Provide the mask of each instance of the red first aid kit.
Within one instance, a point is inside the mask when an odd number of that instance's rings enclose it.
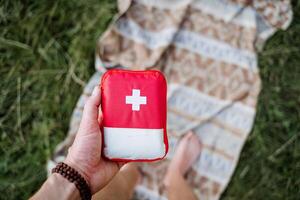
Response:
[[[103,153],[106,158],[116,161],[154,161],[164,158],[168,150],[168,141],[166,129],[166,122],[167,104],[166,97],[167,87],[165,78],[161,72],[154,70],[139,71],[119,70],[108,70],[103,76],[101,82],[101,105],[103,116],[103,121],[101,125],[103,136]]]

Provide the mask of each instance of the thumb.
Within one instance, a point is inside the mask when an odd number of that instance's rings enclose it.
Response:
[[[99,132],[100,129],[98,120],[99,112],[99,108],[101,101],[101,93],[100,86],[96,86],[93,90],[92,94],[91,95],[88,99],[84,107],[83,114],[78,133],[81,134],[87,134],[92,133]]]

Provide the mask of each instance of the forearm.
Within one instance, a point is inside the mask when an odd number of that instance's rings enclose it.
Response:
[[[37,193],[32,197],[31,196],[31,200],[54,200],[58,199],[65,200],[75,200],[80,199],[80,194],[74,183],[69,182],[69,181],[59,174],[55,173],[48,178]]]

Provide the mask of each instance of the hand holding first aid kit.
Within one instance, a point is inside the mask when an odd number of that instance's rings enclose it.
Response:
[[[167,153],[168,149],[168,140],[166,130],[166,116],[167,110],[166,92],[167,90],[166,81],[162,73],[155,70],[139,71],[117,70],[108,70],[103,76],[101,82],[101,105],[103,116],[103,121],[101,125],[103,140],[103,156],[109,160],[118,161],[153,161],[163,159]]]

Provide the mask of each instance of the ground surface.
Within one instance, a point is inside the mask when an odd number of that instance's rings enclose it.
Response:
[[[54,1],[41,0],[37,1],[4,1],[0,2],[0,138],[0,199],[26,199],[36,190],[46,177],[45,164],[56,144],[63,139],[67,131],[69,118],[76,101],[82,90],[82,81],[87,81],[93,72],[93,61],[96,39],[106,28],[116,10],[115,4],[107,0],[103,1],[93,0],[74,0]],[[222,199],[299,199],[300,195],[300,24],[300,2],[294,1],[294,20],[288,31],[276,33],[267,43],[259,58],[260,71],[263,83],[263,88],[259,100],[258,111],[255,125],[242,153],[237,169],[229,186]]]

